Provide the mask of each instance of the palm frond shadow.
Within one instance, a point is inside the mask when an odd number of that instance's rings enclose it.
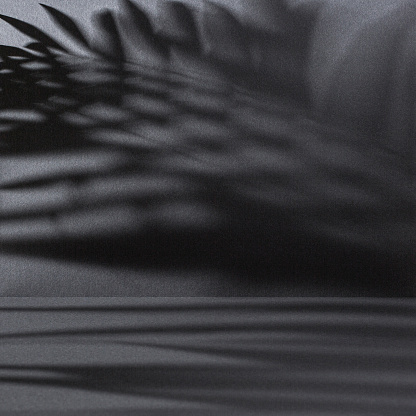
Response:
[[[8,171],[0,180],[5,206],[0,213],[2,251],[135,268],[213,268],[244,276],[256,275],[259,279],[304,280],[305,273],[317,280],[349,280],[352,285],[368,285],[390,295],[409,294],[415,286],[409,281],[412,232],[402,231],[411,220],[414,202],[409,192],[407,172],[397,168],[401,157],[368,147],[368,141],[313,120],[304,79],[304,69],[307,43],[291,42],[292,32],[274,38],[244,26],[224,8],[213,4],[206,5],[200,21],[191,7],[174,1],[162,7],[158,18],[149,17],[135,3],[125,0],[120,14],[102,9],[95,14],[94,35],[90,38],[71,17],[50,6],[42,5],[58,26],[86,51],[84,55],[78,55],[37,28],[6,15],[0,18],[34,40],[22,48],[0,46],[1,70],[0,123],[5,133],[1,139],[1,158]],[[260,66],[251,60],[250,47],[260,54],[268,51]],[[49,188],[56,194],[49,202],[38,202]],[[390,279],[392,274],[403,276],[398,284]],[[356,157],[353,172],[348,165],[351,157]],[[269,54],[271,47],[279,51],[277,58]],[[286,16],[299,24],[299,16]],[[304,20],[298,30],[306,31]],[[108,157],[104,162],[101,157],[104,151]],[[89,157],[91,168],[84,168]]]
[[[241,393],[234,396],[229,393],[229,397],[219,398],[219,386],[215,383],[217,376],[221,381],[221,392],[228,387],[234,390],[237,388],[236,379],[230,378],[227,383],[224,377],[225,373],[229,376],[229,369],[221,368],[214,379],[206,367],[194,368],[189,368],[177,366],[168,366],[157,368],[111,367],[105,367],[68,369],[58,368],[52,370],[65,374],[68,378],[63,381],[61,377],[41,380],[34,378],[17,375],[13,377],[0,377],[0,382],[19,383],[31,385],[54,386],[114,393],[131,394],[159,399],[172,399],[187,403],[203,403],[221,405],[229,405],[239,408],[249,408],[260,410],[258,397],[253,398],[241,397]],[[261,410],[276,409],[276,398],[266,401],[262,399]],[[43,368],[17,368],[11,369],[18,374],[22,370],[46,370]],[[200,377],[202,371],[205,375],[204,382],[196,383]],[[109,380],[117,378],[117,384],[103,382],[102,380]],[[297,402],[296,407],[302,409],[307,404]],[[293,408],[294,402],[289,399],[287,405]],[[175,393],[170,389],[171,383],[175,386]],[[46,371],[52,371],[49,367]],[[196,392],[191,391],[196,388]],[[248,376],[240,373],[239,375]]]
[[[282,390],[278,395],[264,374],[264,370],[227,368],[223,366],[218,368],[204,367],[167,365],[155,367],[140,366],[136,368],[117,366],[64,368],[22,367],[12,368],[16,375],[9,377],[1,377],[0,381],[33,385],[53,386],[97,391],[101,392],[134,395],[159,399],[172,399],[184,403],[191,403],[224,405],[236,408],[263,411],[284,411],[301,412],[312,408],[319,411],[335,411],[349,403],[351,411],[378,411],[399,410],[405,414],[413,409],[412,404],[406,405],[407,400],[411,401],[412,393],[411,389],[401,389],[399,395],[402,399],[401,406],[394,403],[386,404],[387,400],[381,400],[382,403],[373,402],[374,397],[369,398],[367,403],[360,402],[360,386],[352,386],[346,391],[339,391],[339,386],[329,386],[324,382],[320,386],[316,379],[302,383],[298,380],[282,380],[286,385],[286,389],[281,385]],[[41,380],[25,376],[18,376],[20,371],[46,371],[54,373],[63,374],[65,378],[60,377]],[[374,396],[381,398],[381,392],[388,393],[393,396],[389,385],[381,387],[376,384]],[[316,390],[326,386],[327,392],[323,396],[315,395]],[[289,393],[294,383],[298,383],[299,393]],[[116,384],[111,380],[117,380]]]
[[[182,302],[161,306],[159,300],[151,305],[113,305],[110,300],[105,310],[98,305],[91,306],[35,307],[36,301],[26,307],[12,306],[3,308],[4,323],[10,321],[1,331],[3,357],[0,366],[0,383],[44,389],[56,389],[173,401],[177,403],[232,411],[283,412],[318,412],[336,414],[354,413],[411,414],[415,410],[414,389],[415,345],[414,302],[383,299],[291,299],[275,302],[266,299],[226,300],[217,299],[211,304],[206,300],[195,300],[193,305]],[[23,328],[27,312],[31,314],[30,324]],[[26,355],[29,344],[32,353]]]
[[[378,356],[371,351],[370,358],[361,356],[365,349],[354,353],[348,358],[334,348],[330,354],[325,350],[319,355],[310,350],[300,354],[291,344],[271,357],[255,351],[240,354],[232,350],[223,351],[220,356],[239,361],[238,365],[216,364],[197,365],[193,364],[139,365],[79,365],[73,366],[51,365],[26,365],[0,366],[0,372],[9,374],[0,376],[1,382],[102,392],[175,400],[182,403],[194,403],[231,406],[235,408],[275,411],[279,410],[304,411],[309,408],[324,411],[337,410],[347,407],[352,411],[382,411],[400,409],[403,414],[414,409],[413,395],[414,385],[411,381],[399,383],[388,378],[380,378],[380,374],[398,371],[406,381],[405,371],[414,363],[414,354],[401,353],[399,358],[393,353]],[[217,353],[213,351],[178,347],[178,351],[208,354],[212,358],[218,357]],[[350,372],[351,366],[360,367],[360,372],[345,379],[341,374]],[[337,380],[329,375],[338,373]],[[346,362],[340,363],[340,356]],[[156,344],[156,350],[160,350],[160,346]],[[173,351],[169,346],[166,350]]]

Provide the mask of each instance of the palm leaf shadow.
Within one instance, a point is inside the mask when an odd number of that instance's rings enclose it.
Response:
[[[40,4],[52,17],[54,21],[66,31],[72,37],[84,46],[90,48],[89,42],[84,34],[79,27],[76,22],[67,15],[61,12],[55,8],[44,4]]]
[[[8,16],[4,15],[0,15],[0,18],[11,25],[24,34],[50,47],[61,51],[66,52],[67,50],[55,40],[44,32],[39,29],[35,26],[27,23],[18,19]]]
[[[30,182],[9,184],[1,189],[30,191],[66,179],[75,195],[96,178],[100,189],[115,177],[122,181],[130,175],[157,175],[161,173],[192,182],[196,191],[159,200],[153,196],[145,200],[132,192],[123,198],[114,197],[123,209],[132,210],[135,219],[124,228],[132,230],[104,236],[94,230],[88,236],[62,231],[60,224],[79,211],[86,212],[91,208],[90,202],[84,202],[82,194],[69,200],[65,209],[20,216],[2,216],[6,230],[10,219],[12,228],[19,221],[29,228],[28,235],[42,222],[55,224],[52,238],[25,238],[25,232],[15,232],[10,241],[2,241],[2,251],[135,268],[209,267],[247,278],[270,281],[301,280],[309,274],[312,282],[329,280],[335,273],[340,281],[351,279],[351,285],[368,285],[390,295],[409,294],[411,282],[404,281],[396,285],[390,278],[393,269],[406,276],[410,268],[407,251],[380,252],[374,237],[375,248],[361,245],[339,239],[331,227],[355,215],[349,204],[338,208],[318,200],[318,207],[305,205],[302,193],[294,196],[301,199],[300,205],[292,204],[293,191],[287,189],[293,179],[274,164],[270,167],[265,156],[253,170],[233,173],[234,153],[249,142],[255,151],[274,152],[283,165],[303,139],[316,134],[306,129],[302,140],[294,119],[309,113],[308,102],[290,87],[286,90],[275,77],[270,78],[241,64],[247,57],[245,34],[239,21],[225,9],[214,5],[207,6],[207,19],[221,18],[232,39],[241,39],[235,61],[227,62],[223,56],[216,56],[197,33],[194,11],[188,6],[173,1],[164,8],[159,22],[149,18],[138,6],[126,0],[120,17],[105,9],[97,12],[94,24],[96,36],[90,42],[72,18],[50,6],[42,5],[58,26],[87,49],[88,56],[78,57],[36,27],[2,14],[2,19],[35,40],[23,48],[0,47],[2,94],[1,109],[19,111],[23,108],[46,117],[42,122],[3,120],[7,132],[2,139],[2,155],[53,155],[69,149],[97,149],[126,155],[126,163],[102,173],[47,176]],[[272,94],[273,100],[256,103],[247,115],[253,124],[248,130],[232,124],[232,117],[211,105],[212,100],[226,109],[254,102],[257,95],[266,98],[265,92]],[[182,206],[200,209],[194,217],[217,218],[202,230],[191,221],[191,230],[182,227],[175,213],[166,216],[166,206],[175,205],[178,200]],[[394,187],[397,201],[405,201],[400,210],[408,216],[412,205],[400,176],[387,183],[389,193]],[[176,141],[176,132],[187,125],[176,126],[178,113],[202,123],[197,134],[194,130],[183,140]],[[329,184],[349,188],[342,181],[351,179],[342,160],[340,173],[331,167],[325,170]],[[317,145],[327,146],[329,139],[345,143],[345,135],[325,127],[319,131]],[[151,225],[141,228],[138,217],[149,208],[161,208],[160,219],[151,211]],[[355,184],[362,183],[371,164],[365,159],[353,179]],[[361,218],[366,233],[367,221],[373,226],[373,213],[365,206]],[[152,66],[137,59],[143,48],[154,58]],[[326,227],[313,227],[317,215],[328,217],[328,236]],[[180,95],[189,91],[203,98],[203,106]],[[111,199],[107,195],[102,202],[92,202],[93,208],[105,208]],[[142,130],[149,126],[160,134],[148,138]],[[208,31],[205,38],[213,40],[218,33]],[[384,161],[376,159],[376,170],[384,166]],[[232,173],[219,172],[216,163]],[[360,138],[347,137],[349,142],[359,142]],[[313,171],[316,161],[307,159]],[[249,94],[240,99],[241,88]],[[311,215],[312,232],[301,220],[308,226]],[[164,139],[166,131],[175,132]],[[258,123],[265,115],[265,124]],[[209,133],[203,135],[205,124]],[[366,180],[365,185],[375,185]]]

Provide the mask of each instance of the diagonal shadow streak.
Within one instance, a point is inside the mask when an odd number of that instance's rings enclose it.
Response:
[[[224,299],[218,298],[211,304],[207,304],[203,301],[199,304],[194,303],[171,305],[114,305],[109,302],[104,306],[77,305],[73,306],[61,305],[33,306],[29,305],[21,306],[0,306],[0,312],[42,312],[51,313],[55,312],[106,313],[135,313],[184,312],[188,313],[213,311],[218,312],[236,311],[265,312],[276,313],[289,311],[306,313],[311,312],[339,313],[341,311],[345,314],[371,314],[410,317],[415,316],[416,310],[416,304],[412,301],[407,302],[403,299],[371,298],[321,298],[306,297],[302,298],[287,298],[278,302],[273,299],[262,298],[258,299],[242,298]]]
[[[344,334],[359,336],[364,333],[368,336],[380,337],[381,339],[385,337],[398,337],[411,340],[415,337],[414,330],[414,326],[405,321],[401,326],[395,321],[389,323],[387,319],[387,322],[372,323],[371,327],[369,324],[358,325],[353,322],[327,322],[323,321],[314,323],[295,321],[280,323],[270,322],[242,323],[207,324],[203,323],[193,324],[154,325],[130,326],[112,326],[96,328],[76,329],[62,329],[35,331],[8,332],[0,335],[1,339],[6,340],[8,339],[41,338],[53,336],[83,336],[88,335],[92,336],[112,334],[112,335],[131,334],[164,334],[168,333],[183,334],[192,334],[217,333],[224,332],[235,333],[243,331],[257,332],[272,331],[290,331],[308,333],[315,333],[320,332],[329,335]],[[410,333],[403,333],[404,330],[410,330]]]
[[[332,344],[328,342],[321,335],[321,339],[316,339],[314,343],[309,340],[291,341],[270,346],[261,344],[244,346],[244,343],[239,340],[240,344],[236,346],[188,346],[185,341],[181,344],[157,343],[126,341],[113,342],[109,341],[107,344],[156,348],[160,350],[173,351],[201,354],[222,358],[241,359],[241,365],[270,365],[279,366],[282,362],[291,364],[301,368],[311,362],[315,368],[332,368],[336,369],[347,368],[353,363],[359,363],[360,367],[370,370],[375,366],[380,370],[396,368],[407,369],[416,366],[416,355],[413,344],[398,349],[394,346],[377,348],[375,344],[364,346],[352,339],[349,345],[345,347],[345,338],[341,338],[339,343]]]

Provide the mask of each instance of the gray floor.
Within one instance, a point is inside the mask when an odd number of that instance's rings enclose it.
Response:
[[[204,298],[110,298],[88,299],[3,298],[0,303],[1,316],[0,327],[0,414],[5,415],[75,415],[187,414],[206,415],[350,415],[408,416],[416,414],[416,366],[415,300],[326,298],[258,298],[244,299]]]

